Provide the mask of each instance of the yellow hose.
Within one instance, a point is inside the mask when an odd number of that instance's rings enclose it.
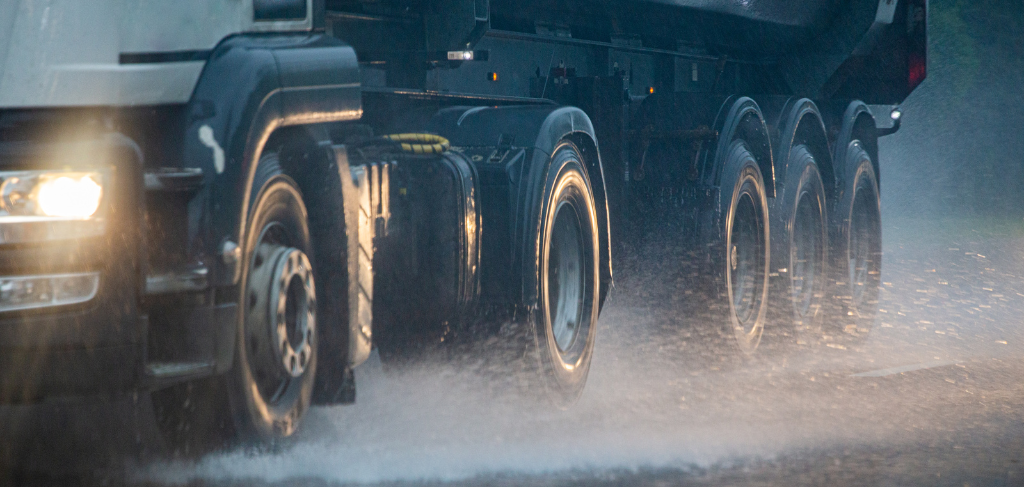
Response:
[[[450,146],[450,142],[445,138],[437,135],[421,133],[404,133],[400,134],[383,135],[383,138],[400,143],[401,151],[419,154],[439,154],[448,150]]]

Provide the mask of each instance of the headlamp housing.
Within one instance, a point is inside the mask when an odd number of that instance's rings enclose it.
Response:
[[[36,242],[40,241],[70,239],[100,235],[104,232],[106,210],[108,206],[110,170],[25,170],[21,171],[0,171],[0,244]]]

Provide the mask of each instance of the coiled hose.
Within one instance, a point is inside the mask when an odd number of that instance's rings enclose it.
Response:
[[[398,147],[404,152],[419,154],[440,154],[446,152],[450,147],[450,142],[445,138],[434,134],[418,133],[404,133],[385,135],[363,141],[355,145],[356,148],[377,145],[390,145]]]

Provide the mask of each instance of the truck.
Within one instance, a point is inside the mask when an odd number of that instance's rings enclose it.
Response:
[[[215,440],[271,442],[293,435],[311,405],[354,402],[354,371],[376,348],[385,362],[449,343],[498,343],[553,407],[569,407],[581,394],[590,368],[599,316],[613,286],[613,262],[632,254],[635,270],[687,278],[693,309],[741,355],[762,353],[767,346],[855,339],[869,332],[877,307],[881,260],[878,139],[899,129],[900,103],[926,78],[928,0],[179,0],[174,2],[13,0],[0,9],[0,403],[29,403],[55,397],[132,394],[145,397],[169,444],[198,446]],[[653,236],[670,242],[668,253],[645,254],[635,242]]]

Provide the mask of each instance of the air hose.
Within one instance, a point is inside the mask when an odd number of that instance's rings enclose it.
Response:
[[[445,138],[437,135],[421,133],[406,133],[400,134],[385,135],[384,138],[395,142],[399,142],[403,151],[419,154],[439,154],[448,150],[450,146],[450,142]]]
[[[391,145],[399,147],[402,151],[417,154],[440,154],[446,152],[450,147],[450,142],[445,138],[434,134],[418,133],[404,133],[400,134],[393,134],[377,137],[355,144],[356,148],[377,145]]]

